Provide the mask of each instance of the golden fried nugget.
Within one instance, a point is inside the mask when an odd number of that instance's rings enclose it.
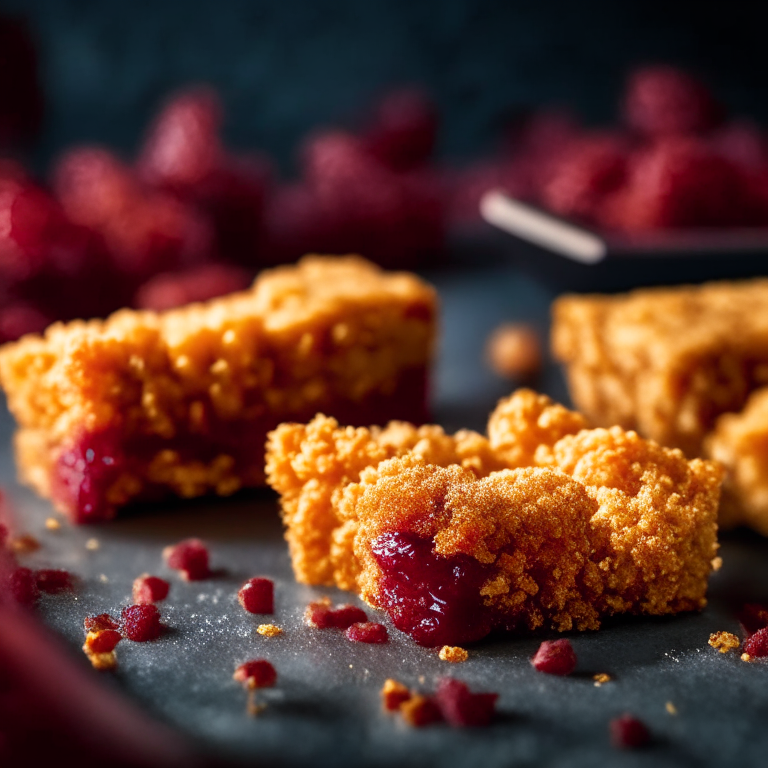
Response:
[[[0,350],[0,380],[17,423],[16,452],[20,478],[78,522],[108,518],[129,501],[171,492],[189,498],[210,492],[226,495],[264,482],[263,448],[267,432],[286,419],[307,420],[322,410],[352,424],[384,423],[393,417],[424,421],[427,368],[434,342],[436,292],[410,273],[386,273],[361,258],[307,256],[297,264],[264,271],[249,291],[161,313],[121,310],[107,319],[54,324],[41,336],[28,336]]]
[[[716,464],[699,459],[688,461],[679,450],[665,448],[620,428],[585,430],[583,418],[541,395],[523,389],[499,403],[489,422],[489,439],[467,431],[448,437],[440,428],[397,424],[381,429],[346,429],[320,415],[307,425],[283,424],[268,437],[267,481],[279,492],[296,578],[304,583],[333,585],[358,592],[371,605],[388,610],[395,624],[425,645],[463,645],[499,626],[527,630],[545,626],[560,630],[598,628],[601,617],[617,613],[665,614],[704,607],[707,579],[717,549],[716,516],[722,472]],[[474,628],[462,634],[461,616],[471,616]]]
[[[576,406],[595,424],[605,426],[617,424],[666,445],[680,448],[689,456],[701,455],[702,443],[721,413],[741,411],[751,391],[768,383],[768,279],[757,279],[749,281],[712,283],[700,286],[642,289],[618,296],[595,295],[565,296],[553,305],[552,347],[555,357],[565,364],[571,396]]]

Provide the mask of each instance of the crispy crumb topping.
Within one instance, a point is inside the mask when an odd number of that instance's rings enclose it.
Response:
[[[710,646],[716,649],[721,653],[726,653],[731,650],[739,648],[741,643],[739,639],[735,634],[725,631],[718,631],[710,635],[708,642]]]
[[[467,660],[469,656],[469,654],[467,650],[463,648],[455,646],[448,646],[446,645],[441,648],[439,652],[439,659],[452,663],[461,663]]]
[[[256,629],[257,633],[261,635],[269,638],[278,636],[283,634],[283,630],[278,626],[274,624],[261,624]]]

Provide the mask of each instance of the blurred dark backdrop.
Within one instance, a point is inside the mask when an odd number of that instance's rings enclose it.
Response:
[[[690,4],[598,2],[509,2],[490,0],[220,0],[216,2],[100,2],[96,0],[3,0],[2,11],[27,18],[39,48],[46,102],[44,133],[34,159],[41,170],[61,147],[83,142],[103,142],[130,153],[162,98],[179,85],[205,80],[220,90],[227,112],[226,136],[235,146],[264,148],[286,166],[297,141],[312,127],[348,119],[383,88],[396,83],[422,83],[435,95],[443,117],[440,152],[445,156],[468,156],[492,149],[502,123],[517,109],[545,103],[569,103],[593,123],[607,122],[615,113],[617,95],[626,70],[637,62],[661,61],[683,65],[699,73],[735,112],[768,119],[768,72],[764,59],[766,14],[753,3],[736,2],[691,10]]]

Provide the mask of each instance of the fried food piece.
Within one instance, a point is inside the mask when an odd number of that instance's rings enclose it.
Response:
[[[604,426],[617,424],[666,445],[680,448],[689,456],[701,456],[704,439],[722,413],[741,411],[751,391],[768,383],[768,279],[758,279],[749,281],[712,283],[700,286],[642,289],[618,296],[566,296],[554,303],[552,341],[554,356],[565,364],[572,400],[593,424]]]
[[[267,432],[288,419],[307,420],[321,410],[352,424],[384,423],[393,417],[424,421],[427,370],[434,339],[436,303],[435,290],[409,273],[387,273],[358,257],[327,258],[308,255],[296,265],[265,271],[249,291],[161,313],[121,310],[107,319],[52,325],[43,336],[28,336],[0,350],[0,380],[17,423],[16,454],[21,479],[77,522],[106,519],[131,500],[173,493],[189,498],[209,492],[223,495],[264,482],[263,449]]]
[[[763,388],[753,393],[740,413],[723,415],[717,420],[715,428],[705,441],[705,455],[723,464],[726,469],[720,513],[721,525],[729,527],[744,524],[764,535],[768,535],[768,388]]]
[[[499,403],[489,422],[489,439],[467,431],[450,437],[437,427],[416,428],[402,423],[375,430],[340,428],[333,420],[319,416],[308,425],[283,424],[270,435],[267,456],[268,482],[279,492],[297,580],[312,584],[332,584],[358,592],[370,605],[388,610],[395,624],[424,645],[462,645],[483,636],[494,627],[528,630],[544,626],[560,630],[598,628],[601,617],[617,613],[664,614],[703,608],[712,558],[717,553],[716,520],[721,474],[716,464],[698,459],[687,461],[679,450],[667,449],[619,428],[586,430],[582,418],[543,396],[523,389]]]

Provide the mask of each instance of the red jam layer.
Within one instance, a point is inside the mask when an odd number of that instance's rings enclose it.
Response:
[[[396,627],[409,635],[421,646],[463,645],[481,639],[491,631],[493,624],[491,611],[484,606],[480,591],[489,574],[489,568],[468,555],[441,556],[434,551],[432,541],[410,533],[389,533],[378,537],[372,544],[372,552],[383,573],[379,585],[378,602],[388,613]]]

